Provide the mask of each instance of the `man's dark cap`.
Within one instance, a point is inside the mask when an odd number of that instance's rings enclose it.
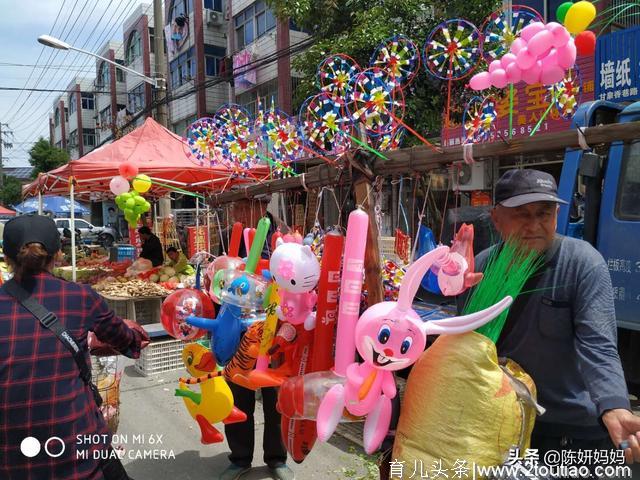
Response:
[[[516,207],[530,203],[542,201],[553,202],[563,204],[568,204],[558,196],[557,185],[553,176],[544,172],[532,169],[511,169],[504,173],[495,186],[495,203],[509,208]]]
[[[47,253],[54,256],[60,249],[60,234],[54,221],[49,217],[37,215],[23,215],[10,220],[5,225],[3,236],[3,245],[4,253],[10,258],[15,259],[23,246],[33,243],[38,243],[42,245]]]

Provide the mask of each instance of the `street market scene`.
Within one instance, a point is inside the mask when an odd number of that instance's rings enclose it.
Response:
[[[640,3],[636,0],[452,0],[446,3],[421,0],[46,0],[1,1],[0,97],[0,480],[523,479],[640,479],[640,248],[640,51]]]

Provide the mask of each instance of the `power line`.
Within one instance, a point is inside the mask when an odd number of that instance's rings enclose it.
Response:
[[[64,89],[43,89],[33,88],[13,87],[8,87],[0,86],[0,91],[6,90],[7,91],[12,91],[23,90],[35,92],[48,92],[53,93],[57,92],[66,93],[70,93],[74,90]],[[81,93],[102,94],[111,94],[111,91],[99,90],[91,90],[93,91],[85,90],[81,90]],[[120,92],[116,92],[117,95],[123,94],[127,94],[127,91]]]

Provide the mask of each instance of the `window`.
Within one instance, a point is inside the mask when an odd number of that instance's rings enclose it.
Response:
[[[154,29],[153,27],[149,27],[148,29],[149,31],[150,49],[150,53],[153,54],[155,49]]]
[[[69,220],[57,220],[56,223],[57,227],[60,228],[69,228]]]
[[[70,132],[68,142],[67,142],[69,147],[72,148],[77,147],[78,141],[78,134],[77,130],[73,130],[75,131]]]
[[[625,220],[640,221],[640,141],[637,140],[629,144],[625,145],[622,160],[622,165],[620,179],[618,186],[618,196],[615,211],[618,218]]]
[[[172,0],[169,12],[169,18],[171,22],[177,17],[183,15],[188,16],[193,10],[193,0]],[[205,2],[205,8],[206,6],[206,0]]]
[[[249,112],[251,116],[255,116],[257,108],[257,97],[260,97],[263,109],[269,109],[273,105],[278,107],[278,80],[277,78],[260,85],[256,88],[236,96],[236,103],[242,106]]]
[[[99,69],[96,84],[99,87],[105,88],[109,87],[110,83],[110,70],[109,66],[106,62],[102,62],[99,67]]]
[[[222,0],[204,0],[204,8],[205,8],[217,11],[222,12],[223,10]]]
[[[81,93],[81,99],[82,107],[83,109],[92,110],[95,108],[94,95],[91,93],[83,93],[85,92]]]
[[[181,54],[170,63],[170,67],[171,83],[173,88],[176,88],[194,79],[196,74],[196,63],[194,58],[194,47],[191,47],[189,50]]]
[[[219,74],[221,63],[226,54],[226,48],[210,45],[205,45],[204,49],[205,57],[205,72],[207,76],[218,76]]]
[[[68,122],[68,118],[69,112],[67,107],[65,107],[64,110],[65,118],[65,122]]]
[[[110,127],[112,123],[111,112],[111,106],[109,106],[101,111],[100,110],[99,117],[99,124],[101,129],[104,130],[108,129]]]
[[[83,129],[83,145],[85,146],[89,146],[93,147],[96,145],[95,130],[93,129]]]
[[[74,113],[76,112],[77,108],[77,97],[76,93],[72,93],[69,98],[69,113],[73,114]]]
[[[276,27],[276,21],[272,11],[267,7],[264,0],[259,0],[254,4],[247,8],[242,12],[234,17],[236,36],[236,45],[239,50],[246,46]]]
[[[135,113],[143,109],[145,105],[144,92],[144,82],[139,85],[131,90],[128,94],[128,109],[131,114]]]
[[[54,123],[56,127],[59,126],[60,122],[60,112],[59,107],[56,107],[54,115]]]
[[[123,82],[125,81],[124,72],[123,70],[116,67],[116,81],[119,82]],[[123,65],[124,67],[124,61],[122,60],[115,60],[119,65]]]
[[[126,49],[126,64],[129,65],[135,61],[142,53],[141,38],[139,32],[135,29],[129,36]]]
[[[83,229],[88,229],[90,226],[91,225],[87,222],[83,220],[78,219],[74,219],[75,227],[76,228]]]

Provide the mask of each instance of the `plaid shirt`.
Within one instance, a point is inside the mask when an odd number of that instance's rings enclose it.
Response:
[[[0,480],[58,480],[103,479],[98,460],[93,458],[93,451],[104,450],[110,443],[110,433],[89,389],[79,376],[79,369],[71,354],[54,333],[42,326],[37,319],[6,293],[3,286],[0,290]],[[141,339],[140,335],[127,327],[109,308],[99,295],[88,286],[63,281],[48,274],[40,274],[21,284],[38,302],[57,315],[58,319],[75,338],[84,350],[88,362],[87,335],[88,330],[95,332],[97,338],[135,359],[139,356]],[[45,451],[45,442],[52,437],[59,437],[65,444],[64,454],[52,459]],[[21,451],[21,443],[25,437],[33,437],[39,441],[42,448],[33,458],[27,458]],[[62,449],[59,440],[52,440],[48,446],[49,451],[56,456]],[[95,434],[107,436],[80,443],[78,436]],[[88,459],[78,458],[84,450],[88,452]]]

